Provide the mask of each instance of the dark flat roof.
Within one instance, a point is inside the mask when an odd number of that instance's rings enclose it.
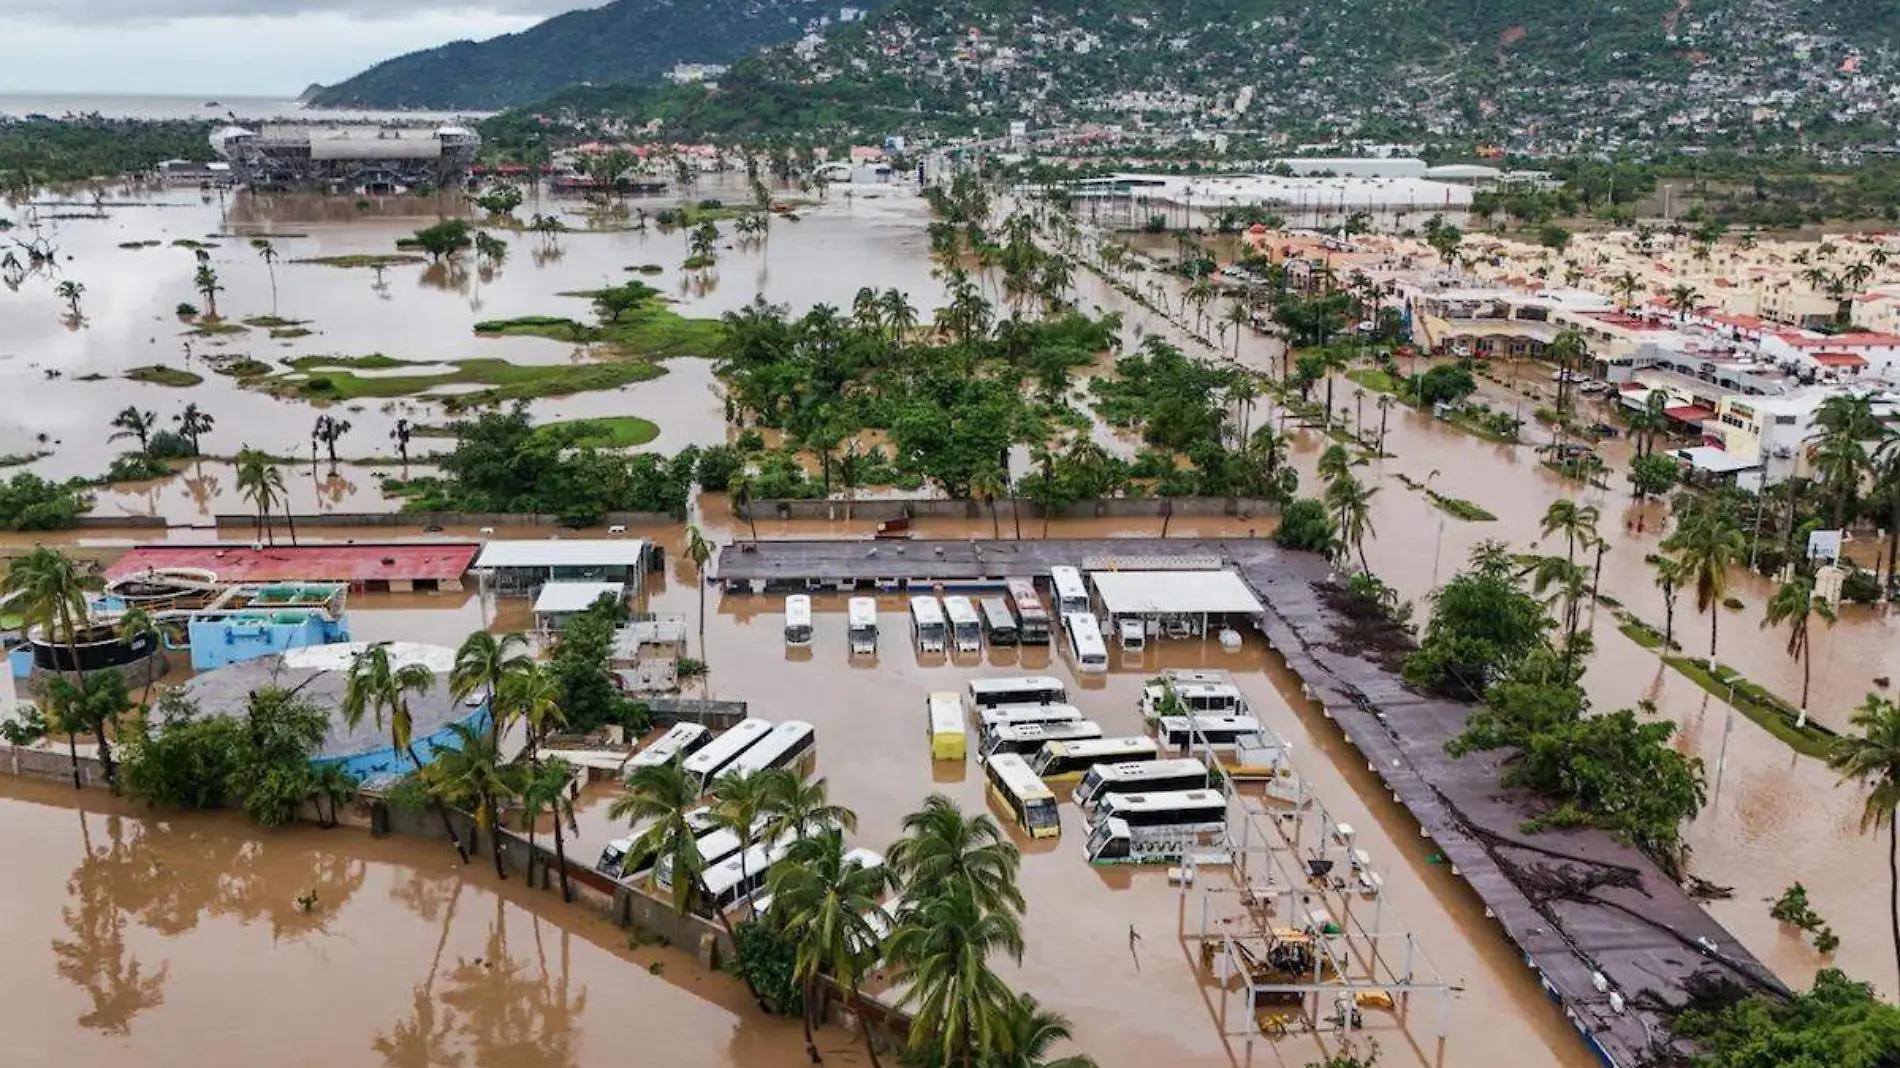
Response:
[[[224,582],[327,581],[346,582],[456,580],[466,573],[481,546],[472,542],[359,542],[355,543],[308,543],[297,546],[279,545],[256,550],[248,544],[175,545],[157,544],[137,547],[124,554],[105,574],[109,581],[157,569],[184,567],[211,570]]]

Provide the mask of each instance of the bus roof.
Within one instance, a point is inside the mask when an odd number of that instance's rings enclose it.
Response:
[[[642,767],[666,764],[675,759],[679,753],[698,739],[711,734],[707,728],[699,724],[680,722],[668,729],[628,761],[629,766]]]
[[[706,868],[702,878],[706,892],[714,899],[736,886],[744,879],[763,874],[784,857],[794,839],[788,837],[775,843],[761,843]]]
[[[1197,758],[1174,759],[1124,762],[1097,765],[1094,769],[1105,782],[1131,782],[1207,774],[1207,767]]]
[[[785,604],[788,611],[797,608],[802,608],[809,613],[812,598],[806,594],[790,594],[785,599]]]
[[[1160,726],[1167,731],[1187,731],[1191,729],[1208,730],[1229,730],[1255,732],[1261,728],[1257,718],[1249,716],[1204,714],[1188,716],[1164,716],[1159,719]]]
[[[815,734],[815,729],[809,722],[791,720],[778,723],[754,745],[743,751],[726,770],[731,771],[756,771],[765,768],[782,755],[800,746],[810,743]]]
[[[686,759],[684,766],[686,771],[702,776],[717,771],[760,740],[772,730],[773,724],[769,720],[747,719],[739,722]]]
[[[980,611],[989,621],[993,625],[1007,625],[1014,626],[1016,621],[1006,602],[1001,597],[987,597],[980,600],[979,605]]]
[[[961,733],[965,730],[962,705],[956,694],[944,693],[934,693],[929,696],[928,707],[931,729],[933,733]]]
[[[953,595],[944,598],[943,602],[945,610],[953,623],[962,624],[966,623],[973,624],[981,621],[973,604],[967,596]]]
[[[1043,692],[1052,691],[1066,695],[1066,689],[1059,679],[1048,676],[1005,676],[971,679],[966,686],[972,695],[989,695],[1018,692]]]
[[[1218,807],[1224,811],[1228,802],[1220,792],[1208,789],[1138,793],[1113,792],[1106,795],[1101,802],[1101,812],[1116,815],[1132,811],[1161,811]]]
[[[1151,738],[1138,736],[1107,738],[1097,737],[1070,740],[1052,739],[1047,742],[1047,749],[1055,755],[1065,757],[1094,757],[1137,754],[1144,753],[1155,754],[1159,752],[1159,745]],[[1058,724],[1050,726],[1065,726]]]
[[[925,621],[942,623],[943,613],[941,605],[937,598],[931,595],[921,595],[910,598],[910,609],[913,615]]]
[[[1052,745],[1101,739],[1101,727],[1094,722],[1087,720],[1072,721],[1024,723],[1006,723],[997,725],[992,732],[997,739],[1012,742],[1024,742],[1041,740]],[[1153,745],[1152,740],[1140,739]]]
[[[987,773],[1002,787],[1012,793],[1020,800],[1028,800],[1054,796],[1021,755],[1010,753],[992,756],[987,764]]]
[[[851,597],[848,603],[848,617],[850,626],[860,626],[870,624],[875,624],[877,616],[877,603],[875,598],[869,597]]]

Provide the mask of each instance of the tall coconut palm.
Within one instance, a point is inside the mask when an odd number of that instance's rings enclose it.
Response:
[[[1900,808],[1900,704],[1871,693],[1850,720],[1859,733],[1837,739],[1827,759],[1830,767],[1867,788],[1860,824],[1861,833],[1884,828],[1889,836],[1890,915],[1896,959],[1900,961],[1900,826],[1896,822],[1896,810]]]
[[[1643,408],[1630,412],[1627,417],[1631,436],[1636,445],[1635,456],[1640,457],[1653,452],[1656,438],[1669,429],[1665,411],[1668,405],[1668,392],[1655,388],[1646,394]]]
[[[511,722],[518,720],[527,726],[528,757],[531,762],[538,761],[540,747],[551,730],[566,723],[566,713],[562,703],[564,692],[561,682],[549,664],[528,663],[522,670],[508,672],[502,679],[494,703],[505,711],[501,714]]]
[[[800,838],[834,826],[846,830],[856,830],[857,815],[849,809],[829,802],[827,781],[793,769],[777,769],[767,773],[769,783],[765,802],[762,836],[768,843]]]
[[[518,795],[524,784],[523,767],[505,761],[487,733],[467,723],[458,722],[448,725],[454,743],[437,750],[432,762],[424,771],[424,779],[433,797],[471,812],[478,830],[488,833],[497,877],[501,880],[507,879],[499,814],[502,802]]]
[[[886,865],[865,866],[850,853],[842,833],[834,827],[795,841],[787,849],[783,862],[774,866],[767,880],[777,920],[795,945],[793,973],[803,995],[803,1020],[806,1048],[812,1063],[822,1063],[811,1028],[819,1006],[817,996],[820,979],[828,976],[849,991],[856,1005],[862,978],[869,970],[880,938],[869,917],[881,907],[880,898],[897,887],[897,874]],[[865,1046],[874,1065],[879,1062],[868,1027],[864,1029]]]
[[[284,503],[288,512],[287,492],[280,471],[262,451],[245,446],[238,453],[236,479],[241,496],[252,504],[257,512],[256,526],[257,539],[274,544],[274,531],[270,517],[272,509],[277,503]]]
[[[203,299],[206,307],[205,317],[209,319],[218,319],[216,300],[216,295],[224,290],[215,271],[206,262],[200,262],[194,275],[193,287]]]
[[[1816,475],[1834,500],[1833,523],[1837,530],[1844,525],[1846,505],[1873,464],[1873,457],[1865,444],[1882,436],[1882,424],[1874,412],[1871,395],[1840,395],[1826,398],[1814,412],[1814,428],[1807,439],[1810,459]]]
[[[386,645],[377,643],[357,654],[350,667],[340,710],[348,727],[354,731],[366,716],[371,714],[378,729],[383,729],[386,716],[393,751],[407,756],[413,768],[420,769],[423,765],[412,744],[413,717],[409,707],[409,697],[429,692],[435,685],[435,675],[424,665],[411,663],[397,668],[392,662]],[[465,865],[469,860],[469,854],[449,819],[446,807],[438,801],[435,807],[446,834]]]
[[[76,638],[89,620],[86,592],[97,583],[70,558],[53,548],[37,547],[10,560],[0,594],[16,598],[14,605],[27,627],[41,629],[52,644],[66,646],[66,670],[70,671],[74,687],[81,683]],[[75,790],[83,787],[76,743],[76,731],[68,724],[69,757]]]
[[[1000,525],[996,509],[996,500],[1009,492],[1007,475],[999,467],[991,466],[978,471],[970,478],[969,491],[972,497],[985,503],[992,521],[993,538],[1000,540]]]
[[[1837,619],[1833,608],[1824,598],[1815,596],[1815,584],[1812,576],[1798,573],[1779,587],[1766,604],[1761,628],[1784,626],[1788,629],[1787,654],[1802,666],[1803,682],[1797,726],[1803,728],[1806,724],[1811,682],[1811,667],[1810,624],[1815,617],[1831,627]]]
[[[531,765],[520,795],[522,821],[529,833],[531,865],[534,854],[535,828],[541,815],[547,813],[553,816],[556,861],[563,902],[573,901],[565,853],[565,837],[569,830],[578,831],[570,786],[574,773],[573,767],[558,758],[543,764]]]
[[[1025,993],[1017,996],[1009,1007],[1001,1044],[1004,1052],[992,1054],[985,1063],[988,1068],[1097,1068],[1096,1062],[1088,1056],[1076,1055],[1050,1060],[1044,1060],[1052,1046],[1072,1039],[1070,1020],[1060,1013],[1044,1010],[1033,996]]]
[[[312,766],[310,783],[311,797],[317,808],[320,827],[336,827],[339,820],[339,805],[355,796],[360,786],[360,781],[341,763],[332,761]],[[324,815],[324,806],[327,802],[328,814]]]
[[[931,794],[919,811],[907,815],[903,823],[905,837],[891,847],[889,861],[910,888],[928,887],[933,895],[961,889],[983,911],[1019,915],[1024,907],[1024,898],[1016,884],[1021,858],[1016,846],[1008,842],[995,822],[984,813],[966,818],[954,801],[942,794]]]
[[[755,544],[759,541],[756,525],[756,521],[752,506],[755,494],[755,482],[750,472],[742,471],[732,477],[728,488],[729,498],[732,508],[742,513],[748,525],[752,540]]]
[[[1546,537],[1562,532],[1566,545],[1566,559],[1574,564],[1576,551],[1580,548],[1587,549],[1594,545],[1598,537],[1597,525],[1600,518],[1600,510],[1594,505],[1578,505],[1574,500],[1564,499],[1553,502],[1547,509],[1541,523],[1541,536]]]
[[[700,528],[690,524],[687,529],[684,555],[692,563],[699,594],[699,653],[701,661],[705,661],[707,652],[705,636],[706,618],[706,571],[713,554],[713,546],[704,536]]]
[[[278,291],[275,279],[274,266],[280,255],[268,239],[259,238],[252,242],[267,267],[271,294],[271,313],[274,318],[278,310]]]
[[[110,435],[108,441],[114,441],[129,438],[136,438],[141,452],[149,451],[150,436],[157,424],[157,417],[152,411],[142,411],[135,406],[128,406],[115,415],[110,425],[118,431]]]
[[[1674,286],[1668,294],[1668,305],[1676,314],[1679,321],[1685,320],[1687,315],[1697,309],[1702,298],[1702,294],[1692,286],[1685,283]]]
[[[129,646],[148,636],[156,642],[162,637],[151,615],[145,609],[135,606],[127,609],[118,616],[115,627],[118,640]],[[159,650],[155,647],[151,656],[147,658],[145,676],[139,704],[142,709],[149,708],[151,688],[155,682],[155,668],[161,661]]]
[[[68,305],[70,317],[77,322],[81,317],[80,304],[86,288],[83,283],[72,280],[64,280],[55,287],[56,296]]]
[[[510,678],[528,670],[532,664],[526,652],[527,640],[523,634],[513,633],[498,636],[485,630],[476,630],[467,635],[457,650],[449,676],[450,694],[455,701],[465,701],[479,694],[488,710],[490,746],[499,751],[502,735],[508,724],[511,710],[496,698]]]
[[[1662,593],[1665,605],[1665,627],[1663,650],[1665,655],[1676,647],[1673,638],[1673,621],[1678,591],[1689,581],[1688,572],[1679,559],[1665,555],[1658,555],[1653,558],[1655,574],[1654,584]]]
[[[1351,476],[1346,475],[1330,483],[1325,492],[1325,502],[1330,510],[1336,514],[1342,544],[1356,552],[1363,571],[1370,572],[1364,548],[1365,539],[1377,535],[1373,526],[1370,502],[1379,491],[1378,487],[1367,487]]]
[[[720,775],[714,782],[710,791],[713,823],[721,829],[730,832],[741,842],[749,844],[761,836],[767,811],[771,804],[776,787],[771,773],[738,771]],[[745,851],[741,850],[739,856],[741,881],[749,878]],[[753,909],[748,901],[747,911],[750,916]]]
[[[201,437],[215,429],[215,418],[198,407],[195,402],[191,402],[179,413],[172,418],[179,426],[179,432],[190,440],[194,457],[201,454]]]
[[[1024,946],[1020,923],[1013,912],[984,908],[966,882],[945,884],[914,905],[892,933],[886,956],[908,984],[901,1002],[912,1014],[909,1044],[912,1051],[942,1063],[969,1066],[985,1053],[1004,1046],[1015,995],[988,962],[996,952],[1020,962]]]
[[[1742,563],[1746,553],[1745,539],[1732,518],[1713,510],[1704,510],[1690,516],[1661,546],[1680,561],[1687,579],[1695,588],[1697,612],[1708,614],[1710,619],[1710,639],[1709,654],[1712,665],[1717,655],[1720,613],[1729,588],[1730,569]]]

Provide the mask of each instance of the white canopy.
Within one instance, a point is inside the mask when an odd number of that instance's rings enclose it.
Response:
[[[624,588],[620,583],[586,582],[577,581],[571,582],[560,581],[546,583],[541,589],[534,603],[533,610],[537,615],[577,613],[584,611],[604,596],[620,597],[624,595]]]
[[[644,539],[628,538],[624,539],[546,539],[496,540],[486,543],[473,566],[478,569],[505,568],[639,566],[642,562],[646,544]]]
[[[1113,616],[1193,615],[1206,614],[1258,614],[1263,610],[1260,602],[1237,574],[1224,570],[1202,571],[1093,571],[1090,578],[1107,611]]]
[[[1676,450],[1676,455],[1689,463],[1697,470],[1719,473],[1728,473],[1760,467],[1760,458],[1739,456],[1720,448],[1705,445]]]

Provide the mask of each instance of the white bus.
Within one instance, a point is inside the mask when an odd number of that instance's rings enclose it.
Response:
[[[797,647],[810,646],[812,639],[812,614],[810,596],[803,594],[793,594],[786,597],[785,611],[784,640],[788,646]]]
[[[1028,724],[1049,724],[1081,721],[1084,717],[1080,709],[1073,705],[1065,704],[1004,705],[983,709],[978,715],[980,729],[986,733],[1001,727]]]
[[[778,723],[764,737],[744,751],[715,777],[731,774],[757,774],[765,771],[796,767],[810,760],[815,753],[815,728],[805,721],[790,720]]]
[[[1018,619],[1020,643],[1026,645],[1048,645],[1051,639],[1051,621],[1032,580],[1028,578],[1012,578],[1007,580],[1006,587],[1009,601]]]
[[[980,600],[979,607],[983,620],[985,638],[992,647],[1019,645],[1019,629],[1014,615],[1005,599],[998,597],[987,597]]]
[[[848,635],[851,654],[873,655],[877,652],[878,636],[877,603],[874,597],[851,597],[848,603]]]
[[[1142,737],[1103,738],[1099,736],[1085,739],[1052,739],[1034,754],[1031,767],[1047,782],[1081,779],[1091,768],[1099,764],[1151,761],[1159,758],[1159,747],[1153,739]]]
[[[1209,786],[1209,770],[1200,760],[1190,758],[1102,764],[1090,768],[1074,791],[1074,801],[1086,811],[1107,794],[1143,793],[1203,789]]]
[[[1182,750],[1210,748],[1216,751],[1234,751],[1239,739],[1260,733],[1262,728],[1254,717],[1227,715],[1196,715],[1192,716],[1163,716],[1157,722],[1157,734],[1162,743],[1170,749]]]
[[[702,916],[716,917],[762,892],[771,868],[783,858],[791,846],[793,839],[788,837],[775,843],[760,843],[738,854],[730,855],[716,864],[708,863],[701,880],[702,886],[694,896],[694,910]]]
[[[980,714],[983,710],[997,707],[1040,704],[1061,704],[1067,700],[1066,688],[1057,678],[1046,676],[1003,676],[970,680],[966,687],[965,702],[973,713]]]
[[[697,838],[703,870],[710,871],[714,866],[736,856],[748,846],[748,842],[732,831],[723,829]],[[673,868],[671,856],[662,856],[654,866],[654,878],[656,887],[664,894],[670,894],[673,886]]]
[[[1153,720],[1165,714],[1192,715],[1248,715],[1249,708],[1246,698],[1227,672],[1215,670],[1170,669],[1152,680],[1144,688],[1139,704],[1144,719]]]
[[[1065,619],[1065,626],[1069,616],[1076,614],[1088,614],[1091,610],[1090,598],[1079,569],[1069,566],[1057,565],[1050,569],[1056,612]]]
[[[1099,673],[1108,671],[1108,656],[1105,642],[1099,628],[1099,623],[1093,615],[1085,613],[1065,615],[1065,627],[1068,633],[1071,651],[1077,670],[1084,673]]]
[[[948,618],[955,647],[958,652],[979,652],[982,647],[982,620],[968,596],[952,595],[943,599],[944,610]]]
[[[1012,753],[1000,753],[987,762],[986,771],[989,791],[999,804],[1009,811],[1017,824],[1032,838],[1058,837],[1061,830],[1056,798],[1020,755]]]
[[[1006,725],[985,733],[981,753],[984,760],[1001,753],[1013,753],[1026,756],[1037,752],[1050,741],[1076,741],[1101,738],[1102,732],[1099,724],[1086,720],[1067,722]]]
[[[641,835],[652,825],[650,821],[634,829],[634,833],[611,841],[604,847],[595,868],[602,873],[615,878],[630,876],[649,867],[652,858],[649,854],[629,857]],[[703,846],[705,840],[716,832],[713,822],[713,813],[710,806],[702,806],[689,811],[683,819]]]
[[[683,764],[684,771],[693,778],[702,791],[708,787],[716,776],[748,749],[771,732],[773,725],[769,720],[747,719],[738,723],[688,757]]]
[[[915,644],[920,652],[940,653],[945,651],[946,625],[942,609],[936,597],[929,595],[921,595],[911,598],[910,609]]]
[[[861,847],[848,850],[842,859],[846,868],[854,866],[866,870],[871,870],[881,867],[884,863],[883,855],[873,850]],[[759,915],[763,915],[770,910],[775,897],[761,885],[761,890],[752,900],[753,911]],[[879,942],[885,936],[880,933]]]
[[[1100,800],[1090,821],[1094,825],[1111,818],[1122,820],[1132,827],[1184,826],[1198,824],[1226,824],[1228,805],[1226,798],[1218,791],[1206,789],[1192,790],[1108,794]]]
[[[627,761],[625,769],[629,774],[634,770],[642,767],[661,766],[692,755],[711,741],[711,733],[707,728],[698,724],[680,722],[670,728]]]

